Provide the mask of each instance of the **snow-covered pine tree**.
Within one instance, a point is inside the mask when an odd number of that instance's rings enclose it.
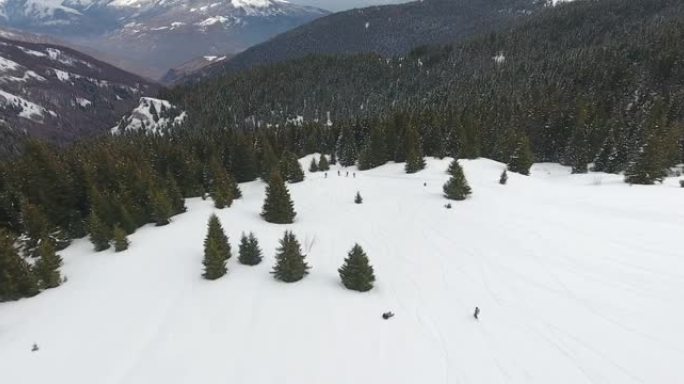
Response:
[[[289,224],[293,222],[296,214],[289,192],[282,178],[278,172],[273,172],[266,190],[266,196],[261,215],[267,222],[278,224]]]
[[[338,271],[343,284],[348,289],[363,292],[371,290],[375,281],[374,270],[370,264],[367,256],[363,249],[356,243],[349,253],[343,265]]]
[[[248,236],[243,233],[239,247],[239,261],[241,264],[253,266],[258,264],[263,260],[262,252],[259,246],[258,241],[253,233],[250,232]]]
[[[305,261],[305,257],[302,253],[300,244],[292,232],[286,231],[278,249],[276,255],[276,264],[273,269],[272,273],[275,279],[285,282],[295,282],[300,280],[307,275],[310,268]]]

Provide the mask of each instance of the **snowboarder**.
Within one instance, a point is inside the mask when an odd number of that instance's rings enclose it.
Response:
[[[39,348],[36,343],[34,343],[31,350],[33,352],[35,352],[39,350]]]
[[[479,320],[479,315],[480,311],[479,306],[478,308],[476,305],[475,310],[473,315],[476,320]]]
[[[382,318],[385,320],[387,320],[393,317],[394,315],[394,313],[390,311],[382,314]]]

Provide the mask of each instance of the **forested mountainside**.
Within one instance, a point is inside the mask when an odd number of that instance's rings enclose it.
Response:
[[[144,94],[156,94],[158,86],[137,76],[96,60],[72,49],[50,44],[21,41],[0,37],[0,131],[4,139],[0,143],[0,156],[15,154],[18,148],[17,140],[27,135],[59,144],[69,143],[78,139],[106,132],[116,124],[124,113],[130,111]]]
[[[431,155],[452,154],[464,157],[484,156],[505,161],[521,137],[528,138],[538,161],[561,161],[583,171],[593,160],[597,169],[613,172],[624,170],[642,158],[651,158],[661,170],[681,159],[682,118],[684,114],[684,3],[673,0],[603,0],[570,2],[548,8],[509,30],[488,34],[454,45],[419,47],[403,58],[386,59],[376,55],[336,56],[314,56],[217,78],[200,84],[176,88],[165,96],[188,111],[190,125],[196,128],[276,124],[301,117],[304,121],[326,123],[328,113],[335,124],[354,126],[358,136],[369,129],[367,119],[383,121],[382,126],[397,127],[396,120],[409,121],[421,134],[425,153]]]
[[[546,6],[549,2],[542,0],[424,0],[403,4],[379,6],[351,10],[326,16],[279,35],[268,41],[250,48],[227,61],[214,64],[180,81],[196,81],[201,78],[211,77],[226,71],[237,71],[255,66],[276,63],[309,55],[374,53],[388,57],[406,54],[415,47],[426,44],[441,44],[450,43],[483,33],[503,29],[518,20]]]

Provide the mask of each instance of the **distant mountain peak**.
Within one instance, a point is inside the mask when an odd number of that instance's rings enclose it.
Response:
[[[313,7],[299,5],[282,0],[0,0],[0,26],[57,37],[77,46],[92,49],[89,53],[96,55],[125,68],[152,77],[159,77],[170,68],[178,66],[197,57],[233,54],[271,38],[280,33],[327,14],[325,10]]]

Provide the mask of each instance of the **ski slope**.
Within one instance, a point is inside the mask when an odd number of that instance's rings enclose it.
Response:
[[[441,190],[449,160],[429,159],[427,169],[415,175],[403,174],[403,164],[389,164],[374,170],[339,176],[336,172],[307,174],[305,182],[289,186],[298,214],[295,225],[269,225],[259,217],[265,185],[258,181],[241,185],[244,197],[227,210],[215,211],[210,200],[189,199],[187,213],[177,216],[166,228],[144,227],[132,236],[129,251],[93,253],[87,240],[79,240],[62,253],[68,283],[30,299],[0,304],[0,382],[16,384],[53,383],[86,384],[215,383],[280,384],[553,383],[684,383],[684,191],[673,178],[657,186],[627,186],[619,176],[602,174],[570,175],[567,168],[552,164],[535,164],[530,177],[509,173],[508,186],[497,184],[503,165],[489,160],[460,161],[473,190],[473,197],[446,210]],[[217,211],[234,247],[228,274],[217,281],[202,280],[202,246],[208,216]],[[278,239],[291,228],[309,251],[310,275],[296,284],[279,283],[269,275]],[[341,285],[336,271],[355,241],[363,246],[376,270],[376,288],[366,294],[347,291]],[[266,257],[257,267],[241,266],[236,259],[240,232],[255,231]],[[357,190],[365,198],[362,206],[352,203]],[[396,317],[383,321],[380,313],[392,310]],[[481,309],[479,322],[471,316],[476,305]],[[306,169],[311,159],[300,160]],[[41,349],[31,353],[33,342]]]

